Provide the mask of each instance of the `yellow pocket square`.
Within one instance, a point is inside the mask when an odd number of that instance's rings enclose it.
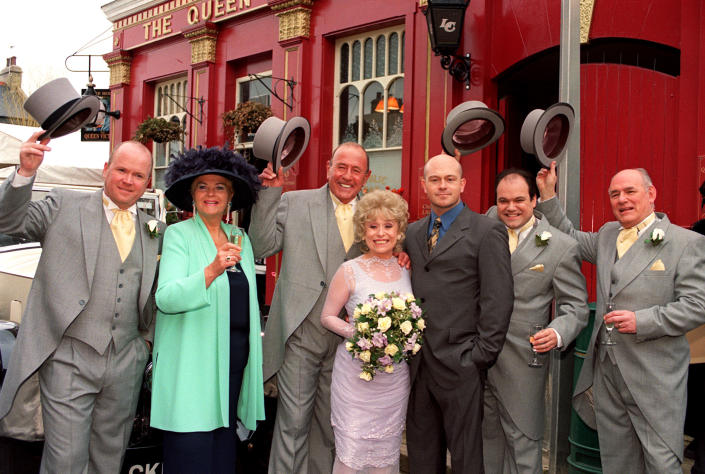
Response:
[[[529,268],[529,270],[533,271],[542,272],[544,271],[544,265],[542,264],[538,264],[534,266]]]
[[[661,259],[658,259],[651,265],[650,270],[653,271],[665,271],[665,267]]]

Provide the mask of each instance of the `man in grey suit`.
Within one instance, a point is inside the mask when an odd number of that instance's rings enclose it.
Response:
[[[411,361],[411,388],[407,419],[407,443],[411,473],[446,473],[446,449],[450,450],[453,473],[479,473],[483,470],[481,425],[483,405],[483,389],[487,371],[495,361],[503,345],[513,306],[513,283],[506,230],[499,221],[471,212],[460,199],[466,183],[459,162],[449,155],[438,155],[426,162],[422,184],[431,204],[431,215],[409,224],[405,246],[412,263],[412,287],[424,310],[426,325],[423,348]]]
[[[705,322],[705,238],[671,223],[665,214],[654,212],[656,190],[644,169],[626,169],[615,174],[610,183],[608,193],[613,213],[617,221],[604,224],[596,233],[575,230],[555,198],[555,161],[549,169],[542,169],[536,177],[542,201],[538,206],[551,223],[578,240],[581,258],[597,265],[597,319],[592,334],[587,355],[574,392],[574,406],[585,422],[597,427],[603,471],[607,473],[639,472],[656,473],[680,473],[683,454],[683,429],[686,405],[686,380],[690,353],[685,333]],[[606,345],[606,324],[614,324],[613,345]],[[615,310],[607,311],[607,303],[613,302]]]
[[[364,149],[356,143],[345,143],[337,147],[327,165],[327,184],[318,189],[294,191],[282,194],[283,175],[272,173],[271,167],[264,170],[260,177],[265,187],[252,211],[250,234],[256,258],[269,256],[283,250],[283,258],[271,306],[263,343],[263,375],[265,381],[276,375],[278,391],[277,414],[268,471],[273,474],[292,473],[331,473],[334,459],[334,441],[330,417],[330,387],[335,349],[342,339],[320,325],[320,315],[330,281],[348,253],[349,259],[361,254],[353,244],[352,216],[358,195],[370,175],[368,158]]]
[[[548,224],[547,220],[535,210],[537,191],[534,178],[524,170],[507,169],[496,177],[496,205],[487,212],[489,216],[498,218],[507,228],[514,286],[514,306],[505,344],[494,366],[489,369],[484,398],[483,440],[485,473],[521,473],[542,474],[542,440],[544,429],[544,400],[548,361],[543,358],[543,367],[529,367],[530,354],[529,335],[533,333],[533,347],[539,353],[546,353],[555,348],[565,349],[585,326],[588,318],[587,294],[577,242]],[[548,327],[534,334],[535,325]],[[552,304],[555,300],[555,316],[551,322]]]
[[[42,201],[30,202],[33,178],[49,148],[47,139],[37,143],[39,131],[21,146],[19,167],[0,187],[0,231],[40,242],[43,250],[27,302],[18,337],[0,395],[0,419],[10,411],[18,388],[38,370],[45,437],[41,468],[42,473],[119,472],[129,438],[149,347],[143,338],[151,339],[153,302],[151,298],[161,238],[146,230],[151,217],[136,209],[136,203],[147,187],[151,171],[151,152],[138,142],[127,142],[117,147],[103,170],[104,188],[92,194],[55,189]],[[114,230],[118,220],[123,225],[118,231]]]

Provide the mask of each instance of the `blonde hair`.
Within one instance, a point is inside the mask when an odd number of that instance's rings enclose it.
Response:
[[[395,251],[401,251],[402,245],[408,224],[409,215],[407,202],[399,195],[393,192],[385,190],[374,190],[364,195],[357,204],[353,219],[355,242],[361,242],[361,247],[365,252],[370,251],[364,241],[366,223],[378,216],[396,221],[399,228],[399,239],[395,246]]]

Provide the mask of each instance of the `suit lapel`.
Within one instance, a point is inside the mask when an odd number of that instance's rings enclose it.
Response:
[[[136,238],[141,239],[142,257],[142,270],[141,283],[139,297],[139,308],[140,312],[144,308],[153,286],[154,278],[156,272],[158,248],[159,243],[158,238],[151,238],[147,230],[146,224],[152,217],[138,209],[137,216],[137,221]]]
[[[87,281],[89,290],[91,290],[100,242],[101,228],[104,220],[106,219],[102,201],[103,190],[101,189],[85,200],[79,211],[80,217],[80,222],[85,260]]]
[[[329,221],[335,219],[332,200],[329,195],[328,186],[325,185],[319,189],[316,197],[309,202],[310,219],[313,236],[320,262],[325,272],[326,267],[328,244],[328,233]],[[342,239],[338,233],[338,239],[342,247]],[[337,228],[337,221],[333,223]]]
[[[540,246],[536,245],[534,235],[539,234],[548,229],[549,226],[546,219],[542,219],[538,221],[538,225],[525,237],[511,256],[511,260],[512,274],[515,275],[522,271],[532,262],[550,245],[550,241],[546,246]]]
[[[619,261],[619,268],[614,268],[617,275],[617,281],[612,290],[612,296],[617,294],[642,273],[658,254],[664,246],[669,244],[668,239],[668,229],[670,223],[667,217],[663,216],[661,221],[655,222],[648,228],[646,233],[642,233],[638,239]],[[653,245],[645,242],[650,234],[657,227],[663,229],[665,234],[664,241],[657,245]]]
[[[427,262],[429,256],[427,238],[429,222],[430,222],[430,214],[421,219],[420,224],[419,231],[414,237],[414,244],[418,246],[419,252],[424,258]]]
[[[448,230],[444,235],[437,243],[433,251],[430,255],[427,261],[430,262],[447,251],[460,239],[469,232],[471,216],[470,212],[465,206],[463,209],[453,222]]]
[[[601,232],[600,239],[598,243],[598,258],[596,263],[598,274],[598,280],[602,294],[603,294],[606,300],[610,297],[611,273],[616,260],[616,242],[619,231],[619,225],[615,223]]]

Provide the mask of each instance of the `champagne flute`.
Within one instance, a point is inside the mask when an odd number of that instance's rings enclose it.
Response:
[[[616,342],[612,340],[612,336],[611,335],[614,328],[614,323],[609,323],[605,322],[605,328],[607,335],[606,339],[603,342],[604,345],[616,345]],[[611,299],[607,303],[606,308],[605,315],[615,310],[616,308],[614,303]]]
[[[241,246],[242,242],[242,237],[244,234],[244,229],[235,225],[232,225],[228,234],[228,238],[229,242],[238,246]],[[237,264],[227,268],[226,270],[230,272],[241,272],[241,270],[237,268]]]
[[[543,367],[543,365],[538,359],[538,353],[535,349],[533,345],[534,339],[534,335],[545,328],[541,325],[533,325],[529,334],[529,340],[530,346],[532,353],[532,358],[529,362],[527,366],[537,368]]]

